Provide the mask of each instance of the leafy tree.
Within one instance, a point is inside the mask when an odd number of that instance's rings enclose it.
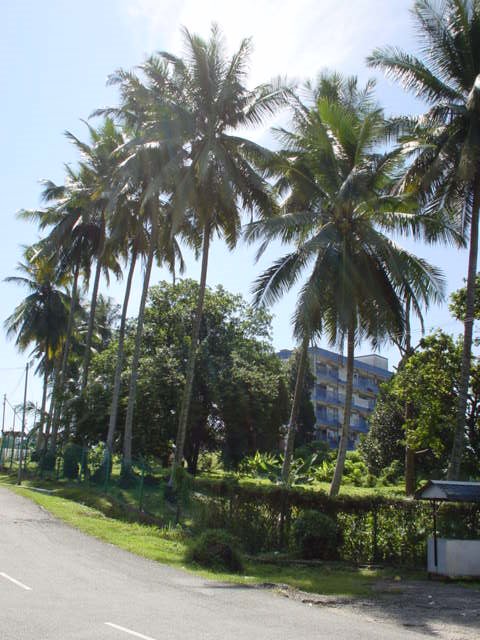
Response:
[[[270,317],[263,311],[254,311],[238,296],[232,295],[220,287],[214,290],[206,287],[205,310],[202,319],[197,367],[192,399],[193,407],[188,426],[188,444],[185,450],[185,457],[190,471],[195,473],[200,450],[220,450],[226,462],[234,465],[246,454],[278,448],[281,427],[288,411],[288,396],[284,369],[269,343]],[[191,280],[180,280],[174,284],[164,283],[150,288],[149,301],[145,310],[144,333],[139,357],[136,418],[132,441],[133,454],[156,455],[167,463],[171,442],[176,434],[177,414],[186,373],[190,335],[199,285]],[[87,387],[88,417],[76,435],[91,442],[104,439],[117,344],[113,342],[93,359],[91,379]],[[126,334],[125,351],[127,365],[134,354],[136,329],[134,321],[130,321]],[[122,377],[118,417],[124,418],[128,401],[128,374]]]
[[[383,388],[370,421],[370,430],[360,448],[371,471],[376,474],[395,460],[402,460],[402,450],[407,443],[416,455],[416,465],[423,475],[443,475],[447,467],[455,427],[456,403],[461,370],[462,342],[442,332],[438,331],[422,339],[418,348]],[[480,408],[478,391],[479,365],[475,359],[472,369],[472,384],[469,390],[466,419],[468,426],[463,436],[467,445],[463,463],[466,472],[473,475],[479,474],[478,455],[479,415]],[[407,402],[411,407],[410,415],[406,418],[403,408]]]
[[[467,291],[466,287],[463,287],[452,293],[450,297],[451,301],[449,307],[451,314],[458,320],[465,321],[466,313],[466,303]],[[474,320],[480,319],[480,275],[477,273],[475,288],[475,299]]]
[[[446,0],[440,3],[429,0],[417,0],[412,9],[418,27],[423,59],[391,47],[376,50],[369,58],[369,65],[381,68],[404,87],[429,104],[428,112],[418,118],[404,118],[399,127],[405,134],[402,139],[405,154],[410,161],[400,186],[404,192],[417,193],[424,210],[432,212],[446,209],[459,219],[463,227],[469,230],[469,252],[465,304],[463,347],[455,430],[448,475],[451,480],[459,477],[464,443],[465,418],[470,377],[478,249],[480,193],[480,2],[476,0]]]

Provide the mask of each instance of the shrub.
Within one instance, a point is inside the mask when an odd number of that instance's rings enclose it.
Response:
[[[197,468],[199,472],[210,473],[223,470],[223,467],[221,457],[219,453],[215,451],[211,452],[210,451],[207,451],[200,453]]]
[[[303,558],[333,559],[337,555],[338,531],[337,526],[334,520],[328,516],[317,511],[311,510],[304,510],[294,523],[294,536],[297,547]]]
[[[74,445],[70,444],[65,447],[63,458],[63,477],[70,479],[77,479],[79,472],[79,466],[81,454],[81,449]]]
[[[300,447],[296,448],[294,452],[294,457],[299,458],[306,459],[316,453],[315,465],[318,466],[324,461],[328,460],[330,455],[331,451],[328,444],[324,441],[320,440],[316,440],[305,444]]]
[[[187,551],[186,560],[190,562],[194,562],[203,567],[237,573],[243,571],[243,562],[241,554],[236,543],[236,539],[227,532],[220,529],[211,529],[203,532],[191,546]]]

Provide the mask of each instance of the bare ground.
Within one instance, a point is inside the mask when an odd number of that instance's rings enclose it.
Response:
[[[393,623],[420,634],[443,640],[480,640],[480,589],[447,582],[433,581],[397,581],[393,579],[379,581],[375,588],[377,595],[373,598],[355,598],[315,595],[294,590],[285,585],[280,588],[280,593],[286,597],[301,601],[312,607],[335,608],[357,613],[373,623]]]

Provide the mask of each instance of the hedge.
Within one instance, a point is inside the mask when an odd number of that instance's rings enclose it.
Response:
[[[335,519],[340,530],[342,542],[338,554],[341,560],[361,564],[378,563],[413,566],[424,566],[426,559],[426,539],[432,532],[431,508],[428,503],[380,496],[351,497],[343,496],[332,499],[324,492],[302,489],[285,488],[280,486],[242,486],[233,479],[220,481],[198,477],[193,485],[197,495],[196,526],[200,528],[222,528],[235,535],[250,554],[294,547],[292,523],[303,510],[316,510]],[[468,538],[480,538],[480,509],[479,505],[443,504],[439,511],[439,534]]]

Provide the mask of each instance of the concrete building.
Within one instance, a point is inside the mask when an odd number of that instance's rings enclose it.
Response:
[[[326,441],[333,448],[337,448],[341,429],[344,412],[346,381],[346,357],[325,349],[314,347],[309,349],[311,367],[315,380],[312,397],[316,418],[316,438]],[[361,434],[367,433],[368,429],[367,419],[374,408],[379,389],[379,385],[390,378],[393,374],[388,369],[388,360],[381,356],[373,354],[355,357],[353,397],[348,448],[353,449],[357,446]],[[283,359],[288,359],[293,352],[283,349],[278,355]]]

